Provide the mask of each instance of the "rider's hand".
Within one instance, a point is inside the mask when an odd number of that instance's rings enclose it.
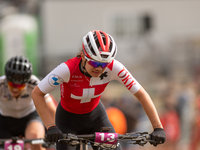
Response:
[[[153,132],[149,135],[151,135],[151,140],[155,141],[156,142],[151,142],[149,143],[155,145],[153,146],[158,146],[156,145],[161,144],[165,142],[166,140],[166,135],[164,129],[160,128],[155,128]]]
[[[56,142],[63,137],[62,132],[57,126],[52,126],[48,128],[47,133],[47,137],[46,137],[49,142]]]

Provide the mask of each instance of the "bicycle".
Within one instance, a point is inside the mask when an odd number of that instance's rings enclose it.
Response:
[[[63,134],[63,138],[58,140],[58,142],[67,144],[71,146],[75,146],[80,145],[80,149],[84,150],[88,150],[89,143],[100,148],[107,149],[114,149],[118,147],[119,142],[125,142],[129,144],[138,144],[139,146],[143,146],[149,142],[153,143],[156,141],[151,140],[151,138],[148,132],[135,132],[127,133],[123,135],[115,133],[104,132],[109,130],[105,126],[104,129],[102,132],[96,132],[93,134],[78,135],[67,133],[69,134]]]
[[[25,145],[26,143],[35,144],[42,144],[43,147],[46,148],[48,149],[46,150],[55,149],[55,144],[53,144],[49,142],[45,141],[46,140],[42,138],[34,139],[24,139],[20,137],[12,137],[8,139],[0,139],[0,145],[4,145],[4,148],[0,148],[0,150],[25,150]]]

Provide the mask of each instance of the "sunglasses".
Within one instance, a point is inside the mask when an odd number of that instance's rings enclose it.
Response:
[[[94,61],[90,59],[85,56],[85,57],[90,65],[95,68],[99,67],[100,66],[104,69],[105,68],[111,63],[103,63],[95,61]]]
[[[8,81],[8,85],[11,89],[16,88],[20,89],[21,90],[27,85],[25,84],[16,84],[12,82]]]

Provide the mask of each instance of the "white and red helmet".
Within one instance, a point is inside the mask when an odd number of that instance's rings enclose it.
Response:
[[[90,59],[92,59],[99,62],[110,62],[115,58],[117,51],[117,47],[115,42],[113,38],[108,34],[104,32],[97,30],[93,30],[95,31],[89,31],[87,35],[83,37],[83,44],[82,42],[83,51],[84,55]]]

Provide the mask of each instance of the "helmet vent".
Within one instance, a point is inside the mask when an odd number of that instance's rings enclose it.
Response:
[[[108,56],[109,55],[101,54],[102,59],[103,58],[107,58]]]
[[[92,53],[92,54],[96,56],[96,54],[92,46],[90,40],[89,42],[89,37],[86,38],[86,39],[88,46]]]
[[[111,51],[113,46],[113,44],[114,43],[110,42],[109,51]]]
[[[99,51],[103,51],[99,42],[96,32],[95,31],[94,37],[96,45]],[[106,40],[104,34],[100,32],[103,42],[104,45],[106,45]]]
[[[102,51],[101,47],[100,49],[100,44],[98,38],[96,34],[96,32],[93,33],[93,34],[96,45],[98,49]]]
[[[13,64],[13,69],[16,69],[16,64]]]
[[[99,50],[99,51],[103,51],[102,50],[100,46],[100,44],[98,40],[95,40],[97,47]]]
[[[116,52],[116,46],[113,54],[112,57],[114,57]]]
[[[104,45],[106,45],[106,43],[107,45],[105,36],[101,31],[100,33],[103,40]]]
[[[19,67],[18,70],[22,70],[22,66],[20,65],[17,66]]]
[[[103,40],[104,45],[106,45],[106,39],[104,37]]]

